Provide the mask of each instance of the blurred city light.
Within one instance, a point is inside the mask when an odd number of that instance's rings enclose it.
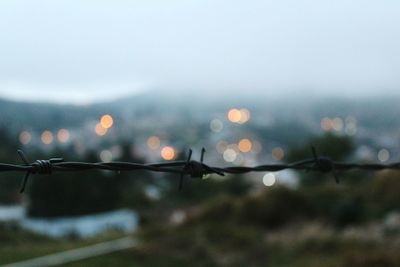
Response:
[[[283,149],[280,147],[275,147],[274,149],[273,147],[272,153],[272,157],[276,160],[282,160],[284,158],[284,154],[285,154]]]
[[[26,145],[30,143],[31,139],[31,135],[30,133],[26,131],[22,131],[19,136],[19,140],[21,144]]]
[[[70,137],[69,131],[66,129],[60,129],[57,134],[57,138],[59,142],[64,143],[68,142]]]
[[[267,173],[263,176],[263,180],[262,180],[264,185],[269,187],[270,186],[274,185],[276,181],[276,178],[274,173]]]
[[[113,118],[109,115],[107,114],[103,116],[102,117],[100,121],[101,126],[106,129],[108,129],[112,127],[113,123]]]
[[[321,122],[321,128],[326,131],[328,131],[332,129],[333,125],[333,123],[331,119],[326,117],[322,119]]]
[[[250,120],[250,111],[248,109],[244,108],[240,109],[240,111],[241,117],[239,123],[243,124],[244,123],[245,123]]]
[[[41,135],[41,141],[45,144],[47,145],[52,143],[53,141],[53,134],[49,131],[48,130],[44,131]]]
[[[346,134],[350,135],[351,136],[355,135],[357,131],[357,123],[356,118],[352,116],[348,116],[345,121],[346,122],[345,129]]]
[[[235,108],[228,110],[228,114],[227,116],[229,121],[233,123],[239,123],[241,119],[242,114],[241,114],[240,110],[239,110]]]
[[[225,150],[223,154],[223,157],[226,162],[233,162],[235,161],[237,156],[237,152],[233,149],[231,148],[229,148]]]
[[[163,147],[161,151],[161,157],[165,160],[171,160],[175,158],[175,149],[173,147],[167,146],[165,147]]]
[[[388,150],[386,149],[383,149],[379,150],[379,151],[377,156],[379,161],[384,162],[388,161],[390,157],[390,154]]]
[[[210,122],[210,127],[211,131],[212,131],[216,133],[221,132],[223,128],[223,124],[221,120],[217,119],[215,119]]]
[[[250,118],[250,111],[247,109],[243,108],[241,109],[233,108],[229,110],[227,116],[229,121],[233,123],[237,123],[242,124],[246,123]]]
[[[161,144],[160,138],[156,136],[150,136],[147,140],[147,144],[150,149],[155,150],[159,148],[160,146],[160,142]]]
[[[343,120],[341,118],[337,117],[333,119],[332,122],[332,128],[337,131],[341,131],[343,127]]]
[[[105,129],[99,122],[97,125],[96,123],[95,129],[95,133],[99,136],[104,136],[107,132],[108,131],[106,127]]]
[[[248,139],[241,139],[238,144],[238,147],[241,152],[246,153],[250,152],[252,148],[252,142]]]
[[[111,151],[107,150],[103,150],[101,151],[99,156],[102,162],[111,162],[113,159],[113,155]]]

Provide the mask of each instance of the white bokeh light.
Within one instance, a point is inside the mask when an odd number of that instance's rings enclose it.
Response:
[[[223,124],[221,120],[217,119],[215,119],[210,122],[210,127],[211,131],[212,131],[216,133],[221,132],[223,128]]]
[[[385,162],[389,160],[390,156],[390,154],[388,150],[386,149],[381,149],[380,151],[379,149],[378,156],[378,160],[382,162]]]
[[[113,153],[112,155],[111,151],[107,150],[104,150],[100,152],[100,158],[102,162],[111,162],[113,159]]]
[[[229,162],[233,162],[235,161],[237,157],[237,153],[234,149],[228,148],[228,150],[227,148],[223,154],[223,157],[225,161]]]
[[[269,187],[270,186],[274,185],[276,181],[276,178],[274,173],[266,173],[263,177],[263,183],[264,185]]]

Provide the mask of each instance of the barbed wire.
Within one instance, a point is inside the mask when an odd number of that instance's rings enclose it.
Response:
[[[275,172],[288,169],[296,170],[313,171],[324,173],[332,173],[335,179],[336,183],[340,182],[337,172],[357,169],[371,171],[377,171],[387,169],[400,170],[400,162],[388,164],[366,163],[349,163],[333,161],[328,157],[318,155],[315,148],[312,146],[312,158],[306,159],[284,164],[268,164],[249,167],[244,166],[218,167],[211,166],[204,163],[205,149],[202,147],[200,161],[192,160],[192,150],[189,148],[189,153],[186,161],[173,161],[158,163],[149,163],[145,164],[130,162],[121,162],[117,161],[111,162],[98,162],[94,163],[86,162],[67,162],[60,158],[53,158],[46,160],[36,160],[30,163],[22,150],[17,151],[24,165],[0,163],[0,172],[26,172],[22,182],[20,192],[23,193],[26,187],[30,175],[35,174],[51,174],[55,172],[70,172],[94,170],[102,170],[122,172],[123,171],[137,171],[142,170],[154,172],[171,173],[180,175],[179,184],[179,191],[183,186],[183,181],[185,176],[189,176],[192,178],[202,178],[210,174],[215,174],[221,176],[228,174],[242,174],[252,172]]]

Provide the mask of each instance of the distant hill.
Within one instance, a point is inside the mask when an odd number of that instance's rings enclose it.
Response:
[[[233,107],[247,107],[257,116],[271,115],[278,120],[295,121],[300,117],[318,121],[323,117],[331,117],[338,116],[343,118],[349,115],[356,116],[359,122],[368,128],[380,129],[391,128],[400,126],[400,107],[398,98],[366,98],[360,99],[328,98],[294,97],[283,99],[270,99],[262,95],[258,97],[250,96],[209,96],[199,93],[168,93],[160,91],[149,91],[142,94],[126,97],[109,102],[104,102],[87,105],[65,105],[45,103],[37,103],[19,102],[0,99],[0,126],[12,132],[28,129],[39,131],[50,128],[55,129],[65,127],[73,128],[82,126],[89,121],[97,119],[103,114],[110,113],[117,117],[123,118],[128,122],[136,118],[146,119],[147,116],[153,118],[170,113],[177,118],[181,117],[208,117],[212,114],[224,112]]]
[[[0,99],[0,125],[12,131],[23,128],[38,130],[42,130],[48,128],[50,124],[55,127],[59,127],[67,125],[73,126],[77,126],[83,122],[86,117],[92,116],[96,114],[96,110],[91,107],[76,106],[70,105],[63,105],[39,103],[35,103],[17,102]]]

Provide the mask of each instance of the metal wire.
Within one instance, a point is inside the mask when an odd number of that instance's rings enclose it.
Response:
[[[336,162],[327,157],[318,156],[314,147],[312,147],[312,158],[302,160],[285,164],[268,164],[250,167],[241,166],[227,167],[215,167],[207,165],[203,162],[205,150],[206,149],[202,148],[200,161],[191,160],[192,152],[190,148],[188,157],[186,161],[172,161],[168,162],[144,164],[129,162],[98,162],[94,163],[84,162],[66,162],[61,158],[54,158],[46,160],[36,160],[30,164],[22,150],[17,151],[25,165],[0,163],[0,172],[26,172],[22,182],[20,192],[24,192],[26,185],[31,174],[51,174],[55,172],[71,172],[92,170],[125,171],[137,171],[141,170],[155,172],[180,174],[179,186],[179,190],[182,190],[184,176],[189,176],[193,178],[202,178],[209,174],[215,174],[221,176],[228,174],[240,174],[252,172],[274,172],[289,169],[296,170],[315,171],[325,173],[332,173],[337,183],[340,182],[336,172],[339,171],[348,171],[356,169],[371,171],[378,171],[386,169],[400,170],[400,162],[388,164],[377,164],[375,163],[369,164]]]

